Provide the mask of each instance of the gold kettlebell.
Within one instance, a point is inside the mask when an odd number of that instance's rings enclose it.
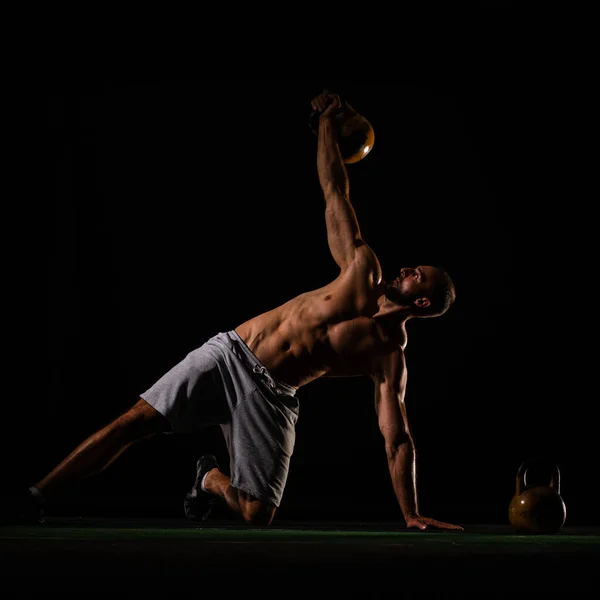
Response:
[[[526,478],[527,472],[532,466],[533,461],[529,460],[522,463],[517,471],[516,482],[516,491],[509,505],[509,521],[517,533],[526,534],[555,534],[562,528],[566,519],[566,507],[563,499],[560,494],[560,471],[557,465],[552,465],[546,470],[550,476],[548,485],[534,484],[528,487]]]
[[[347,102],[342,100],[339,112],[335,115],[334,120],[336,128],[338,145],[344,164],[353,164],[363,159],[372,149],[374,144],[375,138],[374,130],[370,122],[362,115],[356,112]],[[314,134],[318,136],[319,119],[320,115],[319,111],[314,111],[310,114],[309,125]]]

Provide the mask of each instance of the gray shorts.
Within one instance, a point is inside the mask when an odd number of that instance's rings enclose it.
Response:
[[[299,414],[299,402],[295,395],[295,388],[273,380],[268,372],[235,331],[217,334],[187,356],[140,396],[167,418],[174,432],[194,432],[211,425],[220,425],[229,452],[231,485],[265,502],[279,506],[285,486],[295,442],[295,428]]]

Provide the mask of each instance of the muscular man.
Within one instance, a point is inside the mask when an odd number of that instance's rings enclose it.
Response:
[[[204,520],[214,501],[220,498],[248,524],[270,525],[282,498],[294,445],[299,406],[296,390],[323,376],[368,376],[374,383],[375,404],[394,491],[407,527],[463,528],[420,515],[417,500],[415,451],[405,408],[407,370],[404,352],[407,342],[406,324],[409,319],[435,317],[446,312],[455,299],[454,284],[443,268],[426,265],[404,268],[385,281],[378,258],[364,240],[350,199],[347,172],[339,149],[333,117],[341,110],[340,97],[325,91],[312,100],[312,109],[320,112],[318,132],[317,167],[325,202],[325,216],[329,248],[340,272],[327,286],[304,293],[243,323],[234,330],[218,334],[193,351],[142,394],[133,407],[88,438],[48,474],[30,488],[30,501],[39,520],[43,520],[43,504],[58,492],[92,474],[103,470],[134,442],[162,432],[194,432],[208,426],[221,426],[230,458],[229,475],[222,471],[212,454],[199,458],[195,482],[184,501],[185,513],[190,520]]]

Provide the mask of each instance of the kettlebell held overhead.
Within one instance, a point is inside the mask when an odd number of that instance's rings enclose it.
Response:
[[[374,130],[370,122],[362,115],[356,112],[347,102],[342,100],[340,110],[335,117],[335,121],[338,138],[338,144],[343,160],[344,164],[350,164],[358,162],[368,155],[374,145],[375,137]],[[318,136],[319,120],[320,113],[317,109],[310,113],[309,125],[314,134]]]
[[[537,484],[528,486],[526,480],[527,471],[532,465],[532,461],[526,461],[521,464],[517,472],[515,493],[509,505],[509,521],[517,533],[528,534],[555,534],[562,528],[566,519],[566,506],[560,494],[560,472],[558,466],[552,464],[549,470],[550,480],[548,485]]]

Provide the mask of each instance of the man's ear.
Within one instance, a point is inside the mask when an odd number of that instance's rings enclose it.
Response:
[[[430,306],[430,300],[426,297],[422,297],[421,298],[417,298],[414,302],[417,307],[420,308],[426,308]]]

